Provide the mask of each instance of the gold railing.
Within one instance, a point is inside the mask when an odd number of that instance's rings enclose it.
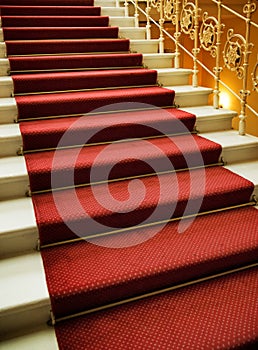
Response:
[[[192,81],[193,88],[198,86],[198,79],[199,67],[201,67],[214,78],[214,87],[213,104],[214,108],[220,108],[220,95],[222,86],[239,101],[240,105],[239,122],[239,134],[244,135],[246,131],[246,126],[247,108],[258,118],[258,112],[246,102],[252,91],[258,92],[258,59],[250,73],[250,57],[253,52],[253,44],[250,39],[251,30],[258,30],[258,24],[251,20],[256,8],[256,4],[250,0],[245,0],[242,10],[242,14],[230,7],[223,4],[223,0],[210,0],[209,9],[213,4],[212,15],[200,8],[201,0],[125,0],[124,4],[125,8],[125,12],[128,16],[128,8],[130,3],[134,6],[135,25],[139,27],[139,14],[145,18],[146,30],[146,38],[151,40],[151,27],[154,23],[159,29],[159,52],[164,54],[165,48],[164,41],[165,43],[164,35],[169,38],[174,42],[174,68],[180,68],[180,56],[183,51],[191,57],[193,62],[192,67],[193,72]],[[244,23],[244,33],[236,33],[233,28],[227,28],[223,22],[222,10]],[[242,81],[239,93],[231,84],[226,84],[221,77],[222,72],[226,70],[233,73]],[[211,68],[204,64],[199,57],[201,51],[208,52],[213,60],[213,67]],[[180,42],[183,35],[191,39],[193,47],[189,50]],[[173,34],[169,33],[164,27],[165,22],[171,25]],[[252,88],[248,87],[251,80]],[[154,11],[154,16],[149,14]]]

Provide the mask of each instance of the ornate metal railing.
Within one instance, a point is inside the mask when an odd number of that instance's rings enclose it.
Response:
[[[220,108],[220,99],[221,85],[225,88],[238,99],[240,103],[239,126],[239,134],[244,135],[246,131],[246,126],[247,108],[258,117],[258,112],[247,103],[248,96],[252,93],[249,88],[249,81],[253,82],[251,90],[258,92],[258,60],[250,73],[250,56],[253,50],[253,44],[250,40],[251,30],[258,28],[258,24],[252,21],[252,17],[256,9],[256,4],[251,0],[247,0],[243,7],[243,15],[223,3],[223,0],[210,0],[210,3],[214,5],[216,15],[210,16],[208,12],[199,8],[200,0],[124,0],[125,14],[128,15],[129,3],[134,6],[135,26],[139,26],[139,14],[143,15],[145,19],[146,29],[146,38],[151,40],[151,25],[154,24],[159,28],[159,52],[163,54],[165,49],[164,42],[164,34],[174,42],[174,52],[175,56],[174,63],[174,68],[180,68],[180,56],[182,51],[188,54],[193,60],[193,67],[192,86],[198,87],[198,75],[200,66],[214,78],[214,93],[213,102],[214,108]],[[235,32],[233,28],[225,28],[225,24],[222,21],[222,10],[227,12],[245,22],[244,34]],[[234,73],[242,82],[242,87],[238,94],[233,87],[225,83],[221,78],[221,74],[223,70],[228,70]],[[199,58],[201,50],[209,52],[214,61],[213,69],[208,68]],[[180,43],[182,35],[188,36],[193,42],[193,47],[189,50]],[[173,36],[164,29],[164,23],[170,23],[173,28]],[[155,20],[149,13],[155,9]],[[222,48],[222,41],[226,42]],[[121,1],[117,0],[118,7]]]

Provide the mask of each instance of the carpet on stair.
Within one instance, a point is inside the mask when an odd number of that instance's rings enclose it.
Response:
[[[206,211],[243,204],[249,202],[254,188],[253,183],[221,167],[214,167],[146,177],[134,183],[130,191],[130,180],[101,184],[58,191],[33,196],[33,201],[39,232],[41,244],[44,245],[86,236],[108,232],[141,224],[146,222],[150,223],[196,213]],[[59,177],[52,176],[53,187],[58,187]]]
[[[258,312],[257,305],[258,269],[256,268],[184,288],[164,294],[90,315],[66,321],[56,325],[56,332],[60,350],[77,350],[94,349],[99,350],[104,348],[112,350],[118,349],[123,350],[133,349],[137,350],[148,349],[174,350],[189,349],[226,349],[257,350],[258,338],[257,318]]]
[[[112,70],[89,71],[49,73],[27,74],[13,76],[14,94],[23,94],[58,91],[92,89],[113,87],[134,86],[146,86],[151,85],[153,86],[157,84],[157,71],[148,69],[142,69]]]
[[[105,27],[109,25],[109,16],[2,16],[1,18],[3,27],[39,27],[37,26],[44,27],[86,27],[99,26]]]
[[[61,39],[70,39],[103,38],[118,38],[118,27],[73,27],[69,28],[65,27],[49,27],[45,28],[39,27],[33,27],[29,28],[3,28],[4,40],[38,40]]]
[[[23,141],[23,151],[32,151],[59,147],[67,147],[76,145],[81,146],[94,143],[112,142],[124,139],[143,138],[163,135],[184,134],[192,131],[194,127],[196,119],[195,115],[175,108],[160,109],[156,108],[149,110],[145,110],[133,112],[111,113],[96,116],[85,116],[45,120],[20,122],[19,125],[21,130]]]
[[[164,172],[168,171],[196,167],[217,163],[221,152],[221,146],[215,143],[196,135],[190,135],[175,136],[171,138],[166,137],[147,140],[140,140],[128,142],[118,143],[111,145],[101,145],[86,147],[80,149],[76,148],[56,151],[54,150],[42,152],[40,156],[36,153],[27,154],[25,157],[30,179],[30,188],[32,192],[54,189],[51,179],[54,176],[59,179],[58,184],[59,188],[104,181],[128,177]],[[94,167],[94,176],[91,172]]]
[[[175,92],[172,90],[166,89],[159,87],[139,87],[134,88],[130,88],[107,90],[101,90],[80,92],[55,93],[47,95],[34,95],[16,96],[16,101],[18,109],[18,120],[44,118],[65,115],[70,116],[73,114],[84,114],[105,106],[107,110],[116,110],[116,108],[121,108],[121,104],[125,103],[125,106],[129,108],[127,104],[131,103],[131,109],[135,108],[135,103],[144,103],[150,105],[159,107],[166,106],[172,106],[173,104]]]
[[[101,12],[101,8],[94,6],[36,6],[0,6],[0,12],[2,16],[60,16],[100,16]]]
[[[76,40],[48,40],[24,41],[6,41],[7,55],[20,55],[49,54],[71,53],[112,52],[129,52],[129,40],[125,39],[80,39]]]
[[[193,280],[252,263],[256,261],[258,250],[258,231],[253,229],[258,225],[258,215],[253,216],[256,209],[250,207],[198,217],[193,222],[183,233],[179,233],[179,222],[173,222],[166,225],[149,228],[135,230],[129,233],[121,233],[114,236],[79,242],[41,250],[46,273],[48,286],[51,297],[52,309],[57,318],[73,314],[97,307],[187,282]],[[228,225],[229,220],[232,224]]]
[[[101,53],[103,54],[87,54],[85,55],[81,54],[76,55],[40,56],[41,55],[30,57],[9,57],[10,67],[12,74],[16,72],[23,71],[29,71],[54,70],[62,70],[85,69],[102,69],[114,67],[142,67],[142,54],[136,53],[117,53],[107,54]]]

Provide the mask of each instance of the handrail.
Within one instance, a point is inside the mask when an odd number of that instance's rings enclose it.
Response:
[[[244,136],[246,127],[246,107],[257,117],[258,113],[247,103],[247,99],[251,92],[247,89],[249,69],[249,57],[252,52],[253,45],[250,41],[250,35],[251,27],[258,28],[258,25],[250,19],[256,8],[256,4],[248,0],[243,8],[244,16],[227,6],[223,4],[223,0],[212,0],[217,6],[217,18],[213,16],[209,16],[207,12],[203,14],[202,23],[199,27],[200,10],[198,6],[198,0],[146,0],[147,3],[146,12],[138,5],[138,0],[128,0],[147,18],[146,31],[146,37],[150,40],[150,23],[154,23],[160,29],[160,53],[164,52],[163,39],[164,41],[163,33],[175,43],[175,51],[174,68],[180,68],[180,49],[193,59],[193,72],[192,83],[194,87],[198,87],[198,80],[197,76],[198,72],[197,64],[203,68],[210,75],[214,78],[215,83],[213,104],[215,108],[220,108],[220,85],[227,89],[240,102],[241,110],[239,117],[239,133]],[[244,20],[246,24],[246,28],[245,35],[234,33],[233,29],[228,29],[226,42],[222,57],[221,46],[221,37],[223,33],[224,25],[221,21],[221,10],[224,9]],[[221,76],[222,68],[220,62],[222,58],[226,68],[236,73],[238,78],[242,79],[243,86],[238,95],[230,86],[221,80]],[[213,72],[198,59],[200,48],[210,52],[211,56],[215,58],[215,65]],[[188,34],[194,42],[192,53],[178,41],[182,33]],[[258,92],[258,80],[257,78],[258,66],[257,62],[252,72],[253,90]],[[164,29],[164,21],[169,19],[175,28],[173,36]],[[151,7],[156,8],[159,13],[159,24],[150,15],[150,11]],[[180,3],[182,9],[180,13],[179,7]]]

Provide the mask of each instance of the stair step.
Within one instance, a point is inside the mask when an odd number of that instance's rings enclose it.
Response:
[[[173,65],[175,54],[173,53],[166,53],[162,54],[158,53],[144,53],[143,56],[143,61],[144,65],[151,69],[167,68],[171,68]]]
[[[0,76],[5,76],[9,74],[10,68],[9,60],[6,58],[0,58]]]
[[[0,109],[0,124],[10,124],[17,120],[18,114],[17,104],[16,103],[15,98],[9,97],[11,98],[1,98]]]
[[[0,98],[7,97],[11,97],[13,93],[13,80],[11,76],[2,76],[4,77],[0,77]]]
[[[3,201],[0,201],[0,257],[3,258],[3,257],[17,255],[28,251],[32,252],[36,248],[38,239],[38,232],[35,215],[32,202],[32,199],[28,197],[22,198]]]
[[[6,199],[20,197],[24,197],[28,191],[29,187],[29,180],[26,166],[24,157],[20,156],[21,157],[8,157],[0,158],[0,200],[4,200]]]
[[[4,37],[3,30],[4,29],[0,28],[0,42],[3,42],[4,41]]]
[[[18,330],[24,330],[30,328],[30,327],[41,326],[49,320],[50,303],[49,296],[45,280],[45,275],[41,257],[39,252],[31,252],[33,253],[12,257],[0,260],[1,282],[0,296],[1,300],[0,325],[0,331],[1,339]]]
[[[214,106],[208,105],[201,106],[180,108],[183,110],[195,114],[197,118],[196,125],[197,130],[202,133],[206,132],[215,131],[228,130],[232,128],[232,119],[237,116],[237,113],[231,110],[223,109],[224,108],[216,109],[212,107]]]
[[[175,91],[175,102],[176,106],[179,106],[179,108],[190,106],[198,106],[207,105],[209,96],[213,91],[213,89],[211,88],[201,87],[197,87],[195,88],[190,85],[177,85],[173,86],[165,86],[165,87],[174,91]]]
[[[109,24],[110,26],[127,27],[135,27],[135,21],[134,17],[124,17],[120,16],[114,17],[115,16],[110,16],[109,19]]]
[[[120,7],[109,7],[106,5],[102,7],[101,8],[101,15],[104,16],[111,16],[115,17],[116,16],[121,17],[125,15],[125,11],[124,8]]]
[[[127,27],[120,27],[119,30],[119,36],[123,38],[136,39],[140,40],[144,40],[145,38],[146,31],[145,28],[137,27],[139,28]]]
[[[0,158],[2,157],[15,156],[22,145],[22,138],[19,126],[19,124],[0,124]]]
[[[39,327],[35,327],[31,326],[27,329],[23,330],[23,332],[16,332],[7,335],[7,339],[2,339],[0,346],[0,350],[26,350],[30,349],[45,350],[45,349],[52,350],[59,350],[56,337],[54,328],[49,326],[45,324]]]
[[[116,7],[116,0],[94,0],[95,7],[96,6],[106,7],[104,6],[112,7]]]
[[[187,69],[179,68],[178,69],[172,68],[159,68],[157,69],[158,75],[158,82],[164,86],[168,86],[173,85],[177,86],[178,85],[188,85],[190,76],[192,74],[192,70],[191,69]]]
[[[157,53],[159,48],[159,41],[158,39],[154,39],[148,40],[147,39],[141,40],[136,40],[132,39],[134,40],[130,40],[130,47],[131,51],[135,52],[139,52],[143,54],[150,53]]]

